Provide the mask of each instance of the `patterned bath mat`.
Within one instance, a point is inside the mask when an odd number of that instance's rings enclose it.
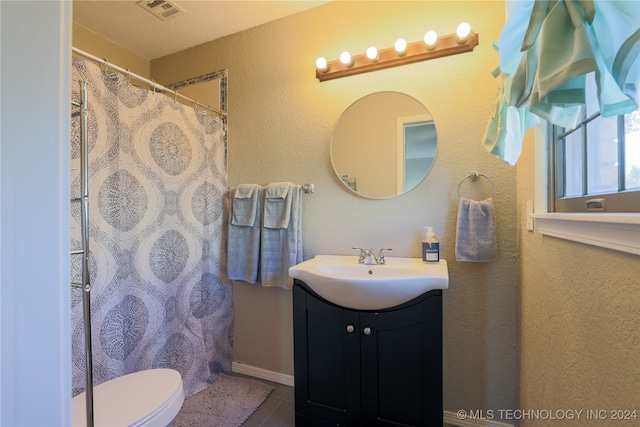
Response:
[[[274,388],[257,380],[233,376],[220,373],[213,385],[185,400],[184,405],[173,422],[172,427],[240,427],[264,401]]]

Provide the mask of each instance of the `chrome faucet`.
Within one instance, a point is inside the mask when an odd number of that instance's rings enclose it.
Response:
[[[385,264],[385,260],[384,256],[383,251],[388,251],[392,250],[391,248],[385,249],[381,249],[376,257],[371,249],[365,249],[357,247],[354,247],[351,249],[360,250],[358,262],[359,264],[372,265],[376,264],[381,265]]]
[[[393,249],[391,248],[382,248],[384,249],[380,249],[377,258],[376,256],[376,260],[377,264],[382,265],[386,263],[384,256],[383,251],[390,251]]]

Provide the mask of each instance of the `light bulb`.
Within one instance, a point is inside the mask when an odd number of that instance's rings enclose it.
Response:
[[[327,60],[323,57],[319,57],[316,61],[316,66],[318,70],[322,71],[326,71],[328,68]]]
[[[350,53],[345,51],[346,52],[341,53],[340,57],[340,61],[345,65],[349,67],[349,66],[353,65]]]
[[[471,28],[469,24],[465,22],[462,22],[457,28],[456,33],[460,41],[464,41],[468,36],[471,30]]]
[[[428,31],[425,35],[424,37],[424,41],[426,45],[430,48],[434,47],[437,41],[438,36],[436,32],[434,31]]]
[[[394,47],[398,54],[404,55],[407,44],[405,40],[401,38],[395,42]]]
[[[378,51],[376,47],[372,46],[368,48],[366,52],[366,56],[371,60],[373,61],[377,61],[379,58]]]

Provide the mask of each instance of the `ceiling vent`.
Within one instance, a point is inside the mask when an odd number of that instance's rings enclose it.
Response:
[[[137,4],[160,19],[164,21],[168,20],[185,13],[185,11],[173,2],[165,0],[142,0],[137,2]]]

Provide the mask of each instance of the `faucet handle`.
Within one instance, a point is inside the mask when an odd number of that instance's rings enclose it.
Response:
[[[364,257],[365,249],[358,247],[352,247],[353,250],[359,250],[360,252],[360,257]]]
[[[365,252],[366,250],[362,248],[358,247],[352,247],[352,249],[356,250],[360,250],[359,258],[358,262],[361,263],[363,263],[365,258]]]
[[[360,254],[361,256],[365,256],[373,253],[372,249],[355,247],[352,247],[352,249],[356,250],[360,250]]]
[[[369,264],[372,263],[374,257],[372,249],[364,248],[354,247],[351,249],[360,250],[359,258],[358,262],[361,264],[365,264],[365,263]],[[368,260],[369,262],[366,261]]]
[[[384,264],[385,262],[383,251],[390,251],[393,249],[391,248],[382,248],[384,249],[380,249],[378,255],[376,259],[378,264]]]

